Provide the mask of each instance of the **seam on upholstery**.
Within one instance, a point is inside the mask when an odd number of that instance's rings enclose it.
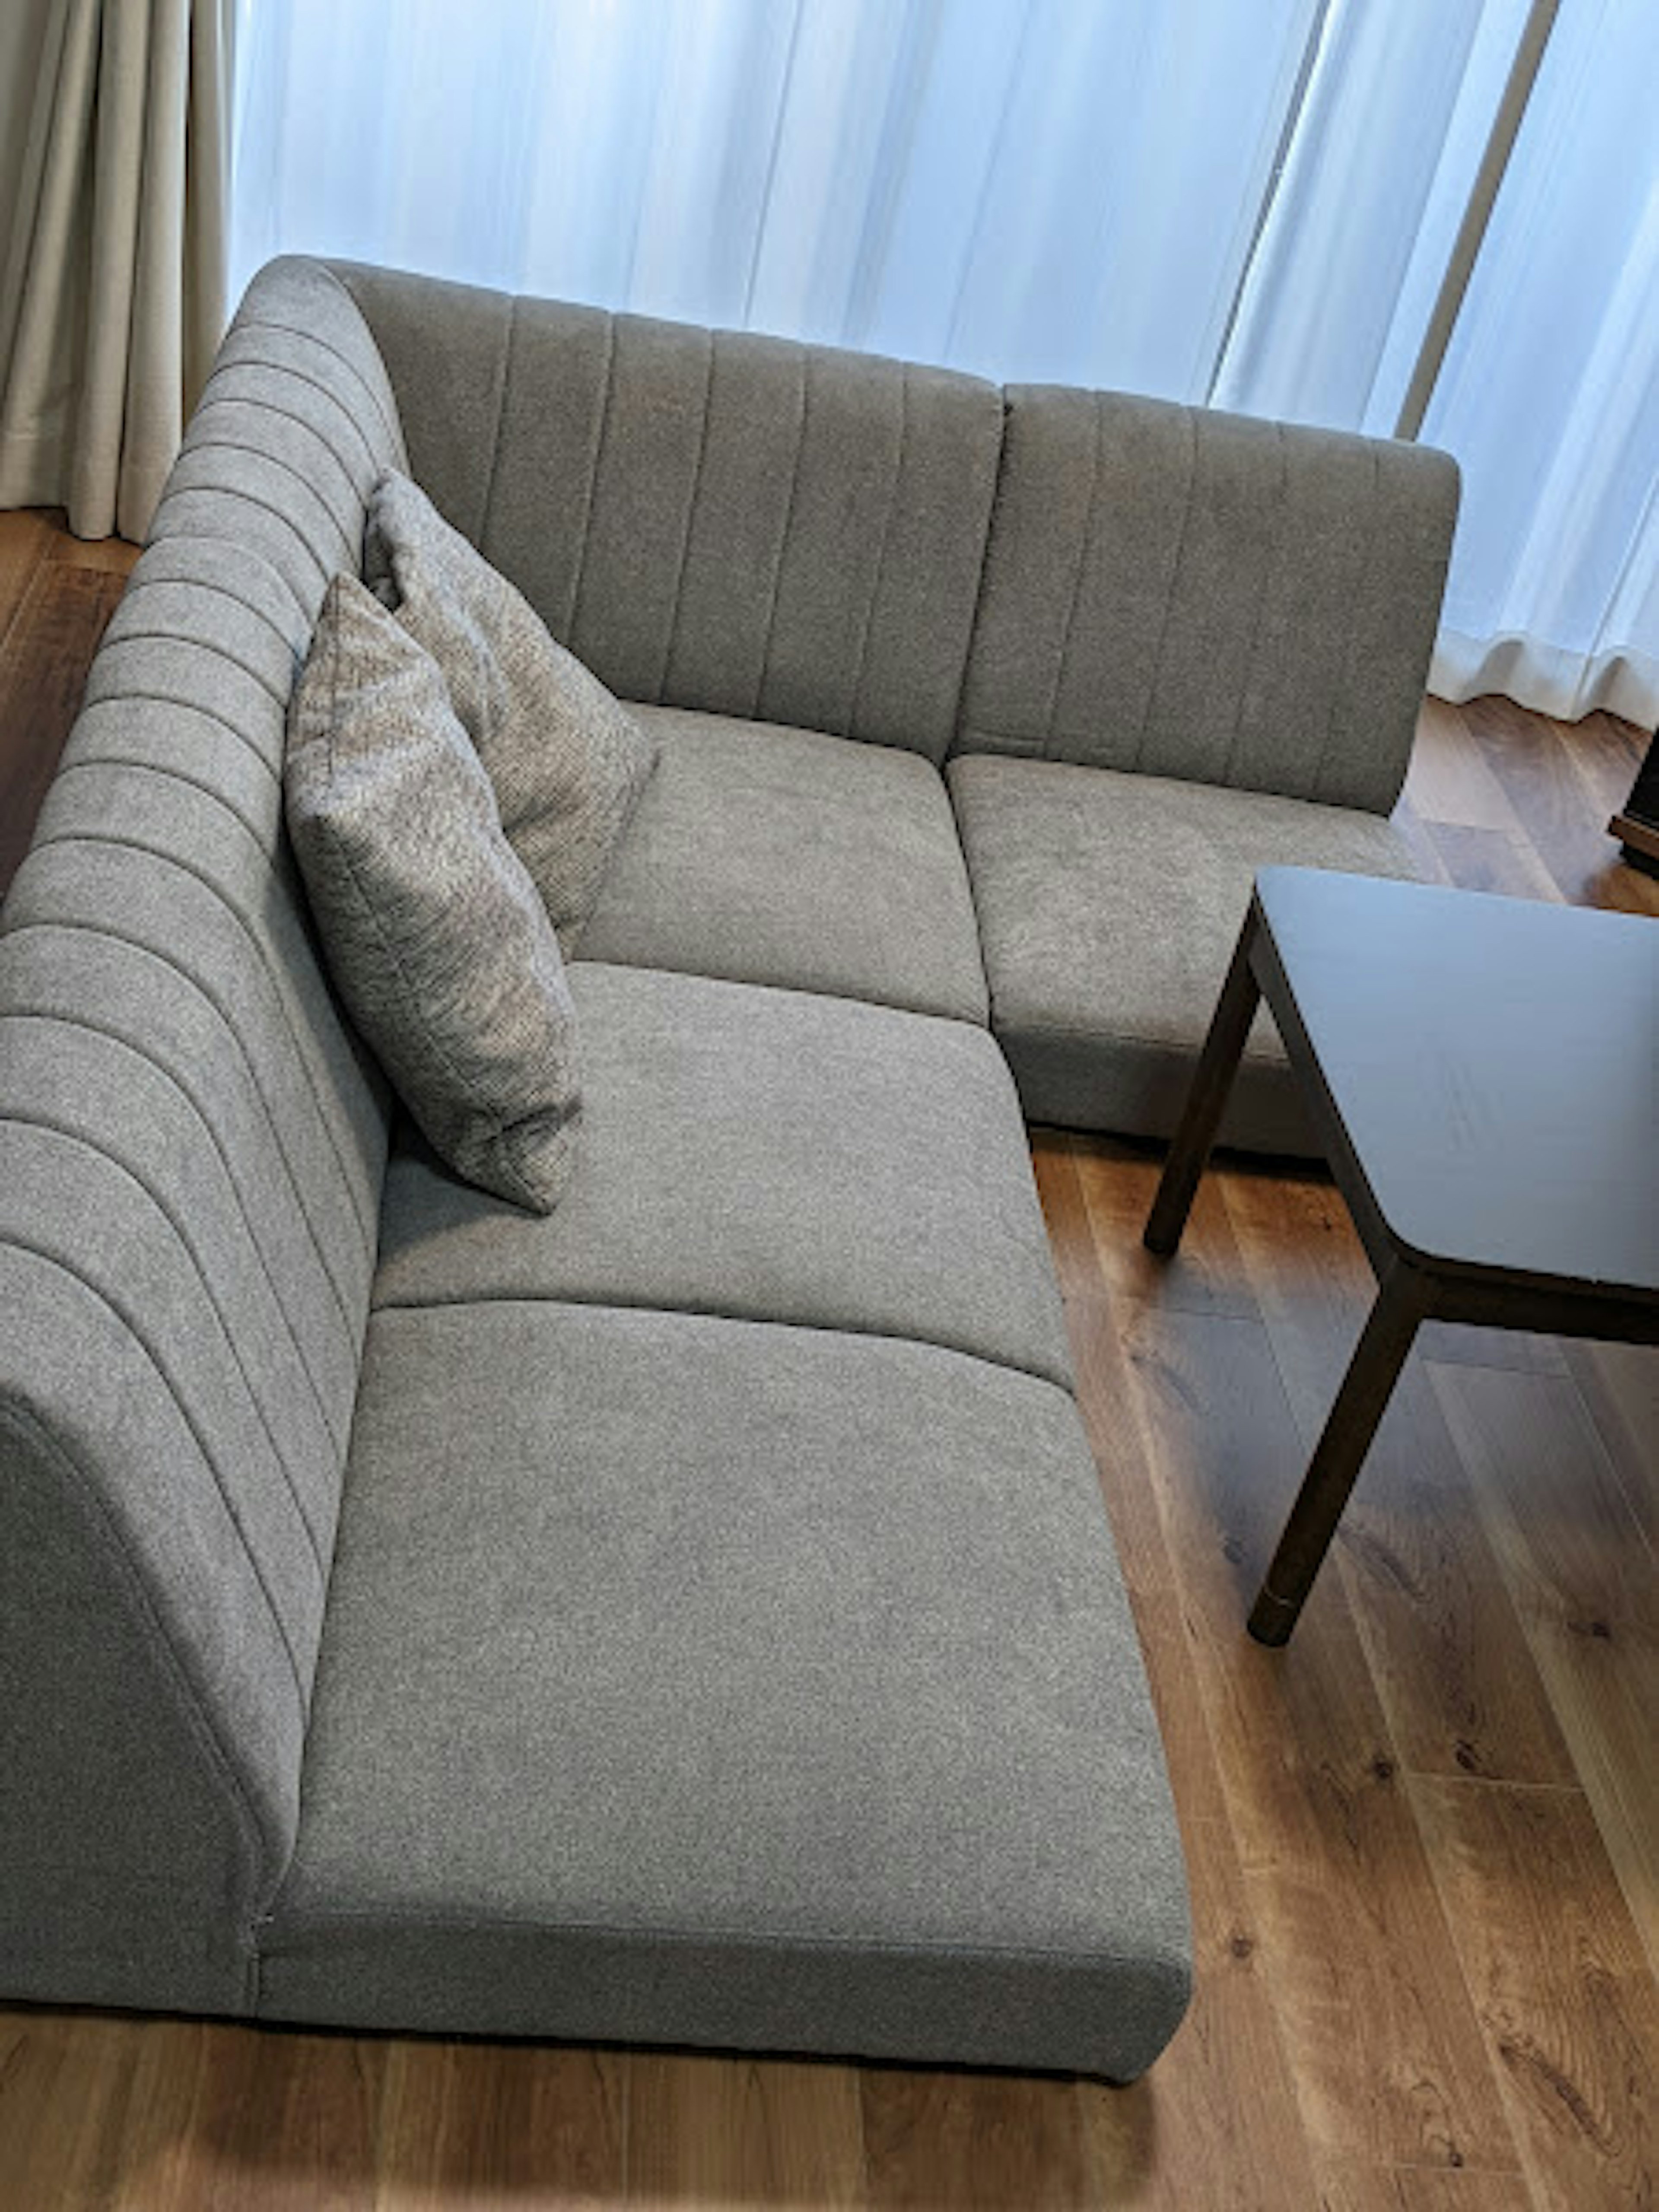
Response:
[[[261,831],[229,799],[201,779],[174,766],[101,753],[93,759],[80,758],[62,763],[54,780],[58,782],[73,775],[114,769],[131,773],[155,775],[190,787],[230,814],[268,857],[275,857],[276,845],[267,845]],[[0,1008],[0,1019],[10,1009]]]
[[[202,592],[222,598],[266,625],[291,656],[296,650],[292,636],[265,608],[221,582],[193,576],[145,575],[136,569],[123,595],[123,605],[143,590],[166,588],[188,592]],[[182,545],[191,542],[183,536],[155,541],[157,545]]]
[[[87,1523],[131,1594],[136,1610],[161,1658],[163,1674],[170,1676],[179,1692],[187,1726],[196,1734],[228,1784],[233,1817],[246,1856],[249,1899],[257,1895],[258,1868],[264,1853],[261,1825],[244,1777],[215,1723],[210,1708],[160,1615],[145,1577],[138,1571],[98,1483],[68,1445],[48,1429],[31,1407],[15,1400],[0,1400],[0,1421],[57,1464],[88,1510]]]
[[[179,458],[187,459],[205,452],[225,451],[244,453],[281,470],[300,486],[334,527],[349,562],[356,563],[358,557],[352,546],[352,534],[331,502],[315,484],[283,457],[246,441],[230,438],[192,436]],[[220,487],[240,496],[246,495],[240,485]]]
[[[703,474],[712,418],[712,392],[719,333],[712,331],[703,333],[707,349],[701,426],[692,479],[687,500],[685,526],[683,533],[666,642],[656,685],[656,703],[662,703],[666,695],[678,633],[697,501]]]
[[[257,744],[235,722],[196,700],[147,689],[142,690],[125,688],[87,700],[82,710],[82,716],[106,709],[119,709],[137,702],[163,705],[198,714],[229,732],[281,789],[281,771],[268,760]]]
[[[948,727],[939,767],[956,757],[967,737],[970,694],[979,689],[975,678],[981,635],[991,595],[990,569],[992,544],[997,535],[998,514],[1004,505],[1005,477],[1007,466],[1008,428],[1012,410],[1006,386],[997,386],[998,421],[996,459],[978,541],[977,568],[973,599],[950,710]]]
[[[162,507],[186,496],[222,498],[261,509],[279,522],[315,568],[325,589],[334,572],[330,570],[289,512],[235,484],[175,483],[162,501]],[[179,455],[180,463],[201,448],[193,447]],[[232,534],[228,541],[240,545],[242,542]],[[194,528],[190,534],[195,538],[205,534]],[[300,604],[297,591],[295,594],[296,604]]]
[[[109,1024],[79,1013],[67,1013],[46,1003],[33,1004],[11,999],[0,1016],[0,1021],[21,1018],[48,1022],[93,1034],[139,1060],[178,1094],[217,1154],[241,1223],[328,1437],[343,1462],[349,1433],[337,1426],[277,1285],[237,1174],[210,1116],[176,1073]]]
[[[860,726],[860,707],[890,543],[904,476],[909,437],[908,412],[909,363],[901,362],[899,386],[900,408],[898,451],[890,484],[890,492],[871,593],[866,612],[846,728],[848,735],[857,735]]]
[[[151,641],[200,650],[213,654],[246,677],[269,696],[280,711],[286,711],[286,696],[273,685],[262,672],[227,647],[213,641],[188,635],[176,629],[157,629],[125,626],[101,641],[112,649],[128,642]]]
[[[985,1957],[1038,1964],[1068,1963],[1079,1966],[1120,1966],[1140,1968],[1150,1974],[1187,1973],[1182,1961],[1174,1954],[1152,1957],[1108,1948],[1078,1949],[984,1942],[965,1944],[908,1942],[860,1936],[765,1933],[716,1928],[705,1930],[665,1929],[647,1922],[635,1923],[560,1919],[556,1923],[526,1914],[418,1914],[407,1921],[382,1909],[335,1908],[294,1914],[307,1927],[381,1926],[403,1936],[426,1929],[494,1931],[544,1929],[550,1934],[617,1937],[659,1945],[696,1948],[719,1944],[774,1954],[803,1949],[844,1955],[848,1948],[884,1956],[951,1960]],[[262,1931],[280,1924],[269,1914],[258,1923]]]
[[[480,550],[486,549],[490,540],[490,526],[506,419],[507,398],[519,320],[519,298],[514,295],[509,298],[507,319],[502,343],[495,422],[476,543]]]
[[[1307,794],[1315,803],[1328,803],[1322,799],[1327,768],[1352,683],[1358,625],[1352,617],[1346,624],[1341,677],[1333,690],[1319,755]],[[1381,534],[1376,524],[1381,501],[1381,443],[1374,441],[1370,452],[1371,482],[1369,526],[1362,533],[1363,549],[1356,588],[1349,603],[1351,609],[1364,605]]]
[[[763,720],[762,708],[769,677],[771,653],[777,621],[781,585],[797,508],[799,483],[808,435],[811,389],[812,349],[803,348],[799,355],[801,372],[795,448],[785,515],[773,575],[759,675],[749,718]]]
[[[1261,565],[1249,649],[1244,659],[1233,726],[1218,781],[1220,787],[1235,789],[1234,771],[1243,731],[1245,711],[1260,653],[1269,582],[1278,562],[1270,560]],[[1279,467],[1280,513],[1288,510],[1288,475],[1283,423],[1273,423]]]
[[[336,1160],[352,1214],[356,1220],[368,1260],[374,1264],[378,1241],[376,1232],[365,1216],[309,1059],[301,1048],[297,1028],[265,949],[240,911],[212,879],[188,861],[137,839],[104,831],[75,830],[38,836],[32,850],[37,852],[70,843],[100,845],[137,852],[191,877],[201,884],[229,916],[256,957],[294,1048],[294,1057],[301,1068],[319,1121]]]
[[[198,520],[174,528],[160,526],[162,513],[173,497],[184,495],[167,493],[157,506],[147,547],[162,544],[222,544],[234,549],[239,562],[255,562],[284,589],[299,617],[300,625],[308,635],[315,623],[315,610],[308,607],[291,578],[263,552],[234,532],[210,529]],[[218,495],[220,487],[191,488],[191,496]]]
[[[346,353],[315,332],[266,317],[239,315],[228,337],[234,337],[246,331],[265,330],[314,345],[340,362],[362,389],[395,448],[402,442],[380,398],[368,378]],[[326,272],[363,321],[364,330],[379,356],[379,349],[362,309],[348,289],[330,270]]]
[[[361,1328],[351,1320],[343,1290],[337,1279],[325,1245],[312,1219],[305,1194],[311,1185],[296,1172],[278,1122],[273,1114],[241,1034],[220,1000],[173,957],[117,930],[82,921],[48,919],[7,924],[3,942],[9,942],[32,931],[50,930],[93,937],[100,945],[113,942],[166,969],[210,1008],[235,1047],[246,1073],[248,1087],[271,1135],[275,1157],[280,1161],[295,1203],[296,1217],[302,1224],[347,1336],[355,1365]]]
[[[278,417],[294,423],[316,442],[335,464],[351,496],[361,504],[374,486],[360,484],[358,471],[343,456],[331,438],[308,418],[265,396],[253,397],[212,391],[210,382],[197,408],[193,422],[218,408],[235,407]]]
[[[1076,1396],[1072,1382],[1026,1364],[936,1338],[917,1337],[896,1328],[851,1327],[840,1323],[742,1313],[713,1305],[665,1304],[644,1298],[629,1299],[613,1293],[586,1295],[570,1290],[544,1297],[518,1291],[371,1299],[371,1315],[514,1305],[648,1313],[750,1327],[787,1328],[813,1334],[839,1336],[910,1346],[921,1350],[944,1352],[1056,1389],[1068,1399]]]
[[[333,387],[290,363],[266,358],[255,353],[250,359],[222,358],[207,380],[204,393],[210,392],[220,379],[250,370],[290,378],[318,393],[334,409],[358,441],[376,478],[386,471],[384,461],[375,450],[361,422]],[[264,405],[285,413],[292,410],[276,409],[275,403],[261,396],[243,400],[240,404]],[[300,422],[307,419],[295,415],[292,418]],[[342,458],[342,466],[350,471]]]
[[[287,1459],[279,1446],[259,1393],[255,1389],[234,1332],[210,1280],[207,1267],[192,1236],[160,1194],[133,1168],[106,1147],[37,1109],[8,1109],[7,1127],[36,1129],[89,1153],[110,1165],[147,1200],[188,1256],[206,1303],[213,1315],[257,1422],[265,1436],[317,1568],[319,1589],[327,1580],[324,1549]],[[7,1014],[0,1019],[40,1018]]]
[[[408,460],[407,443],[396,394],[379,340],[356,293],[326,260],[313,258],[308,263],[338,295],[354,317],[386,386],[393,416],[387,416],[383,401],[360,370],[353,370],[369,394],[393,447],[394,459],[399,459],[406,470]]]
[[[584,505],[577,561],[572,590],[569,617],[564,635],[574,648],[578,633],[599,481],[613,402],[616,373],[617,316],[610,313],[606,318],[606,347],[602,399],[588,469],[586,495]]]
[[[1094,541],[1103,441],[1099,395],[1095,395],[1091,415],[1091,476],[1080,544],[1066,623],[1062,633],[1053,685],[1039,742],[1041,757],[1053,757],[1055,741],[1055,724],[1082,599],[1082,590]]]
[[[1199,467],[1200,410],[1188,406],[1182,410],[1188,429],[1188,469],[1182,515],[1159,636],[1133,756],[1127,772],[1140,773],[1174,617],[1186,541],[1195,501]]]
[[[169,1399],[192,1437],[258,1587],[288,1661],[302,1717],[308,1712],[308,1701],[298,1659],[287,1624],[276,1605],[263,1567],[250,1542],[240,1515],[194,1416],[165,1364],[126,1311],[77,1267],[9,1230],[0,1249],[22,1252],[58,1272],[113,1315],[161,1381]]]

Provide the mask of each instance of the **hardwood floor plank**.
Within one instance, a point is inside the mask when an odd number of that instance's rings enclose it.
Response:
[[[1654,1717],[1659,1711],[1659,1600],[1650,1559],[1582,1399],[1570,1379],[1431,1364],[1431,1371],[1535,1658],[1650,1960],[1659,1969],[1659,1761],[1655,1759]]]
[[[1192,2008],[1172,2044],[1146,2077],[1127,2090],[1081,2090],[1093,2204],[1141,2203],[1177,2212],[1199,2204],[1215,2212],[1297,2212],[1317,2203],[1311,2159],[1263,1961],[1261,1940],[1227,1820],[1206,1818],[1182,1822],[1193,1899],[1196,1982]]]
[[[1178,1251],[1171,1259],[1158,1259],[1146,1249],[1140,1238],[1162,1171],[1164,1147],[1103,1138],[1076,1140],[1074,1160],[1102,1279],[1111,1295],[1173,1310],[1254,1317],[1255,1307],[1242,1267],[1230,1221],[1214,1180],[1207,1176],[1200,1182]]]
[[[1539,2212],[1587,2212],[1651,2205],[1659,2148],[1655,2129],[1655,2085],[1659,2082],[1659,2012],[1651,1977],[1589,1808],[1578,1793],[1455,1784],[1421,1778],[1411,1786],[1446,1905],[1449,1926],[1494,2057]]]
[[[40,810],[78,708],[91,655],[125,586],[120,574],[43,563],[35,568],[0,655],[0,726],[5,735],[0,749],[0,898],[24,855]]]
[[[1408,1769],[1570,1784],[1576,1770],[1522,1634],[1452,1439],[1420,1358],[1412,1357],[1403,1370],[1368,1453],[1327,1566],[1341,1573],[1401,1759]],[[1317,1440],[1375,1292],[1370,1267],[1335,1189],[1314,1180],[1231,1171],[1218,1181],[1286,1388],[1304,1460]],[[1284,1510],[1288,1510],[1297,1474],[1284,1484]]]
[[[1441,1910],[1401,1785],[1399,1761],[1340,1582],[1332,1577],[1316,1587],[1291,1650],[1269,1654],[1244,1636],[1243,1620],[1302,1449],[1264,1328],[1259,1322],[1136,1305],[1122,1322],[1170,1550],[1194,1629],[1193,1650],[1262,1956],[1306,2132],[1316,2158],[1511,2168],[1515,2154],[1467,1992],[1457,1976],[1420,1977],[1409,1962],[1447,1951]]]
[[[1659,915],[1659,884],[1620,861],[1617,846],[1605,835],[1608,811],[1580,767],[1577,755],[1591,742],[1577,735],[1570,744],[1558,727],[1501,698],[1472,701],[1463,710],[1477,744],[1492,766],[1541,861],[1564,897],[1571,903]]]
[[[1474,740],[1462,707],[1430,696],[1424,700],[1407,774],[1405,795],[1425,823],[1453,824],[1507,835],[1522,834],[1518,817],[1492,764]]]
[[[1659,1556],[1659,1347],[1578,1340],[1565,1346],[1566,1364],[1577,1384],[1650,1553]]]
[[[1057,2212],[1091,2203],[1078,2085],[1066,2081],[871,2068],[861,2077],[870,2179],[869,2203],[885,2212],[944,2212],[951,2206],[985,2208],[985,2212]]]
[[[616,2203],[623,2196],[628,2058],[619,2053],[562,2048],[398,2039],[386,2045],[376,2156],[376,2212],[454,2212],[454,2208],[511,2203],[528,2212],[580,2212]]]
[[[629,2055],[626,2202],[634,2206],[777,2204],[852,2208],[870,2203],[865,2169],[862,2075],[851,2067],[824,2063],[726,2059],[642,2051]]]
[[[1524,834],[1437,823],[1427,824],[1429,836],[1445,864],[1448,880],[1464,890],[1549,902],[1561,902],[1562,892]]]
[[[55,538],[46,517],[34,510],[0,511],[0,650],[3,648],[17,612],[38,565],[47,556]]]
[[[1321,2172],[1319,2212],[1527,2212],[1535,2201],[1518,2175],[1405,2167],[1388,2169],[1327,2166]]]

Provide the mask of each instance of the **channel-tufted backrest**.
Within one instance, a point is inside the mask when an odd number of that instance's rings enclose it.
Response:
[[[444,514],[523,590],[555,635],[623,698],[810,727],[944,757],[955,726],[1002,437],[1002,396],[994,386],[959,374],[748,334],[720,332],[340,264],[375,333],[398,394],[416,475]]]
[[[1456,465],[1431,448],[1277,423],[1126,395],[1053,386],[1010,389],[1002,465],[956,751],[1011,753],[1267,792],[1388,814],[1403,783],[1437,619],[1457,501]]]
[[[342,1021],[321,970],[282,826],[280,772],[287,697],[329,576],[358,562],[367,492],[404,453],[395,405],[374,343],[350,296],[319,264],[281,261],[257,278],[233,326],[91,676],[64,763],[0,920],[0,1981],[7,1992],[235,2009],[252,2004],[250,1923],[287,1863],[375,1249],[388,1110],[382,1082]]]

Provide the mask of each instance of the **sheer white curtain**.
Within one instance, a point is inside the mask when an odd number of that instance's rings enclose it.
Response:
[[[232,260],[238,284],[271,252],[305,249],[410,266],[462,279],[949,362],[994,377],[1097,383],[1331,424],[1393,430],[1528,17],[1526,0],[242,0]],[[1464,462],[1466,500],[1435,683],[1455,696],[1496,687],[1559,714],[1606,702],[1644,720],[1659,717],[1659,592],[1653,556],[1659,330],[1659,6],[1655,0],[1564,0],[1424,428]]]

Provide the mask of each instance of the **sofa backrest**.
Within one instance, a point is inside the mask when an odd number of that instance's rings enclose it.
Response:
[[[0,921],[0,1984],[8,1993],[233,2010],[252,2003],[249,1926],[287,1863],[377,1234],[388,1117],[383,1085],[344,1026],[321,973],[282,826],[280,772],[287,696],[329,575],[358,562],[366,492],[404,453],[392,397],[359,313],[336,280],[314,264],[282,262],[257,279],[234,325],[88,682],[85,707]]]
[[[520,586],[558,638],[625,699],[804,726],[944,757],[955,727],[1002,439],[1001,393],[992,385],[957,374],[752,335],[720,332],[340,264],[378,339],[397,393],[416,477],[449,519]]]
[[[955,751],[1020,754],[1285,794],[1387,814],[1403,782],[1438,615],[1458,493],[1455,463],[1432,449],[1281,424],[1121,395],[1055,387],[1018,387],[1008,392],[1003,462]]]

